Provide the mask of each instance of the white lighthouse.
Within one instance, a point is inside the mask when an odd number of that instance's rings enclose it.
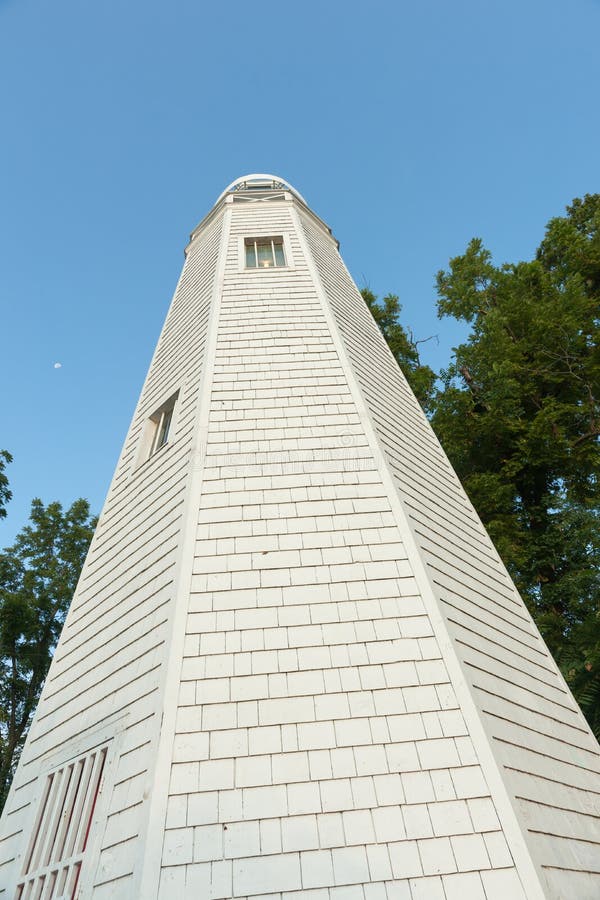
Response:
[[[4,811],[0,840],[1,900],[260,900],[596,900],[600,895],[600,749],[346,269],[331,231],[290,184],[272,175],[251,175],[232,183],[190,237],[184,265]]]

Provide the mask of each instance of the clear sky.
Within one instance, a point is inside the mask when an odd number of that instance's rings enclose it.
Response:
[[[439,369],[461,334],[453,324],[436,319],[434,275],[475,236],[481,236],[499,262],[531,257],[549,217],[560,214],[573,197],[599,190],[600,132],[599,0],[434,0],[250,2],[187,0],[0,0],[0,81],[2,93],[0,154],[1,444],[15,456],[8,471],[14,496],[0,530],[0,546],[6,546],[26,520],[31,497],[69,502],[82,495],[99,511],[182,263],[187,236],[230,180],[250,172],[273,172],[290,181],[333,229],[354,279],[378,293],[398,292],[404,307],[404,320],[419,338],[440,335],[424,347],[424,360]]]

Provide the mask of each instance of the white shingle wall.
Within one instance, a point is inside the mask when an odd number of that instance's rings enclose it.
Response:
[[[198,393],[220,233],[219,221],[204,234],[190,253],[160,339],[54,659],[3,817],[0,847],[0,896],[12,896],[11,884],[20,872],[40,792],[48,769],[119,733],[105,781],[104,815],[95,838],[95,851],[101,855],[96,879],[101,886],[97,896],[127,897],[133,867],[142,854],[140,837],[144,830],[144,799],[160,717],[162,680],[183,500]],[[139,456],[140,436],[148,417],[176,390],[180,390],[175,439],[145,463]]]
[[[286,202],[234,206],[217,340],[206,462],[200,507],[163,853],[160,897],[252,898],[452,898],[492,900],[524,896],[406,555],[392,508],[359,416]],[[296,268],[247,273],[239,270],[239,236],[287,234]]]
[[[594,898],[600,896],[600,750],[448,462],[332,244],[307,216],[303,218],[306,235],[383,449],[393,473],[406,514],[429,571],[429,577],[479,709],[536,862],[543,870],[549,897]]]

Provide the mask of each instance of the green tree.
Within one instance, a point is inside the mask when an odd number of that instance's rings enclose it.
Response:
[[[5,507],[7,502],[12,498],[12,493],[8,486],[8,478],[4,472],[6,465],[12,462],[12,456],[7,450],[0,450],[0,519],[7,517]]]
[[[0,553],[0,808],[4,803],[17,761],[78,579],[97,520],[91,516],[88,501],[79,498],[64,512],[60,503],[54,502],[45,506],[38,498],[32,502],[30,521],[18,535],[13,545]]]
[[[480,240],[472,240],[464,254],[451,260],[449,270],[438,273],[439,316],[451,316],[470,325],[470,335],[455,351],[451,365],[442,374],[443,384],[429,403],[433,425],[474,504],[596,733],[600,734],[600,535],[599,510],[600,488],[600,195],[589,195],[568,207],[566,216],[552,219],[534,260],[496,266]]]
[[[400,323],[401,306],[397,295],[387,294],[381,302],[369,288],[362,288],[361,293],[388,345],[417,398],[425,410],[429,409],[436,382],[436,375],[431,368],[421,363],[418,350],[419,341],[415,340],[410,330],[406,330]]]

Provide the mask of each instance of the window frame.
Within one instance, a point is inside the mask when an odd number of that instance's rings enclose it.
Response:
[[[238,271],[246,275],[253,276],[260,272],[278,272],[287,271],[295,268],[294,258],[292,252],[289,236],[286,232],[271,232],[264,234],[251,233],[238,237]],[[284,263],[281,265],[259,266],[261,265],[251,266],[246,265],[246,248],[251,241],[257,244],[268,241],[274,242],[282,246]]]
[[[154,422],[155,426],[152,440],[148,456],[152,456],[168,443],[170,434],[172,429],[174,412],[174,402],[173,405],[166,406],[155,415],[158,415],[158,420]],[[152,422],[154,417],[150,417]]]
[[[286,261],[284,243],[282,234],[277,236],[253,237],[248,237],[244,238],[245,263],[245,268],[250,269],[286,268]],[[260,248],[267,248],[267,253],[270,244],[270,261],[267,265],[261,259]],[[249,249],[253,250],[254,260],[254,264],[249,263]],[[276,247],[281,249],[282,262],[278,261],[278,255]]]
[[[177,436],[177,426],[180,392],[179,388],[175,392],[171,392],[168,396],[150,415],[145,417],[137,450],[135,463],[132,472],[136,471],[156,456],[167,447],[173,444]],[[166,428],[166,433],[161,439],[161,434],[165,428],[165,421],[167,421]]]

